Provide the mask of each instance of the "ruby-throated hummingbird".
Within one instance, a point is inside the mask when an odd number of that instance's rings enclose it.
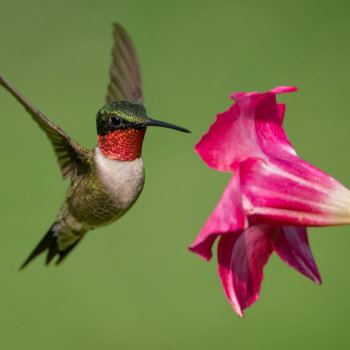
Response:
[[[125,214],[133,205],[143,189],[145,177],[144,166],[141,154],[143,139],[148,126],[158,126],[170,128],[184,132],[190,132],[183,128],[149,118],[147,110],[143,105],[143,100],[140,70],[136,53],[130,38],[124,29],[119,24],[114,24],[114,44],[112,52],[113,57],[110,72],[110,82],[106,99],[108,104],[97,112],[96,119],[98,138],[98,146],[92,150],[86,149],[73,140],[32,105],[0,75],[0,84],[13,94],[46,133],[52,144],[57,157],[63,179],[70,177],[71,182],[58,215],[47,233],[21,267],[22,269],[33,259],[41,253],[48,249],[46,264],[50,263],[55,256],[60,255],[55,264],[60,263],[89,230],[110,224]]]

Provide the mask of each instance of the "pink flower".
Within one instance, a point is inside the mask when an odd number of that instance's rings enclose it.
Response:
[[[218,204],[194,242],[189,249],[208,260],[212,257],[211,248],[217,236],[221,235],[218,247],[219,274],[226,294],[237,315],[243,317],[243,310],[247,308],[259,298],[260,287],[263,277],[263,269],[273,250],[287,264],[311,279],[317,284],[321,284],[321,279],[309,246],[306,230],[306,226],[322,226],[350,224],[350,191],[330,176],[299,158],[286,136],[282,126],[286,105],[276,103],[276,94],[297,91],[294,87],[283,86],[264,93],[237,93],[230,96],[236,103],[227,111],[221,114],[196,146],[195,150],[211,168],[234,173]]]

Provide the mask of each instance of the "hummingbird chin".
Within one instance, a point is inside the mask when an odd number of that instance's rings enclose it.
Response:
[[[38,255],[48,249],[46,265],[50,263],[56,255],[59,255],[56,264],[60,263],[89,230],[108,225],[117,220],[127,212],[137,200],[144,186],[145,175],[144,166],[141,154],[144,136],[148,126],[157,126],[175,129],[184,132],[190,132],[183,128],[149,118],[147,111],[143,104],[141,77],[137,56],[131,40],[125,30],[118,24],[114,24],[114,44],[112,52],[113,57],[110,72],[110,82],[106,99],[107,104],[98,111],[96,117],[96,122],[98,137],[98,146],[92,150],[86,149],[73,140],[32,105],[0,75],[0,83],[20,102],[33,118],[46,133],[54,148],[61,171],[63,179],[70,178],[70,183],[64,201],[54,222],[44,237],[20,268],[22,269]]]

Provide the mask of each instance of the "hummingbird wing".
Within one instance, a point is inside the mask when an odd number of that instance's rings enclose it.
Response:
[[[132,42],[126,31],[118,24],[114,23],[114,30],[113,35],[114,39],[114,43],[112,51],[112,59],[110,71],[110,83],[108,87],[108,93],[106,97],[107,103],[118,101],[126,101],[143,103],[142,86],[140,70],[136,52]]]
[[[91,151],[86,149],[74,141],[65,133],[48,119],[16,90],[5,78],[0,75],[0,85],[4,86],[24,107],[31,115],[34,120],[38,123],[41,129],[45,131],[53,146],[57,157],[63,179],[65,179],[71,176],[71,181],[88,165],[87,161],[92,154]]]

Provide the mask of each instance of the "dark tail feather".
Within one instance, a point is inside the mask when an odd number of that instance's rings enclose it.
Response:
[[[54,223],[38,245],[19,269],[21,270],[29,263],[35,258],[47,249],[49,250],[46,261],[46,266],[50,263],[57,254],[59,254],[59,258],[56,262],[56,265],[60,263],[69,253],[77,244],[81,239],[83,235],[73,244],[64,251],[58,251],[57,239],[54,235],[53,227],[57,223]]]
[[[59,256],[60,255],[58,259],[55,264],[58,265],[70,252],[80,241],[84,235],[82,235],[78,240],[64,251],[63,252],[59,252]]]

